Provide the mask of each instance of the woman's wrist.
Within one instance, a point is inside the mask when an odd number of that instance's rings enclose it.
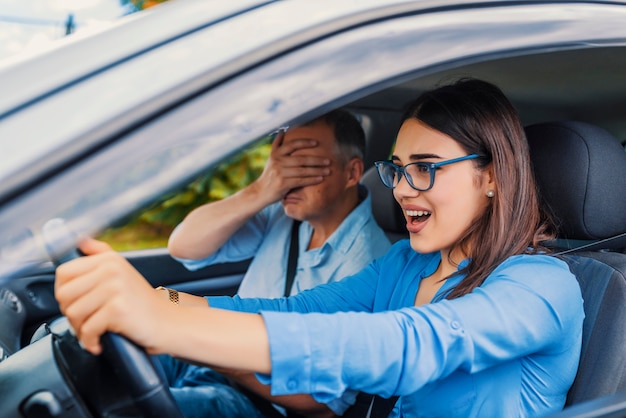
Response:
[[[159,286],[155,288],[161,297],[167,300],[171,303],[176,305],[195,306],[202,306],[209,307],[209,303],[206,297],[199,296],[193,295],[162,286]]]
[[[167,295],[167,297],[172,304],[179,305],[180,302],[179,295],[178,291],[174,289],[168,288],[161,286],[159,286],[155,288],[155,290],[160,291],[163,295]]]

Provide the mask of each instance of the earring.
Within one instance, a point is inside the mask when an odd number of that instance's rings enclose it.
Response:
[[[495,193],[494,190],[488,190],[486,194],[486,196],[490,198],[494,197]]]

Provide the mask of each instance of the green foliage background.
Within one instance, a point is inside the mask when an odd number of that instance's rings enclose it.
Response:
[[[105,230],[98,238],[109,243],[115,250],[120,251],[163,247],[167,245],[167,240],[174,227],[194,208],[206,203],[222,199],[229,196],[252,182],[261,174],[271,149],[269,138],[264,138],[257,145],[243,151],[192,182],[180,190],[165,196],[156,203],[130,216],[128,222],[122,226]]]

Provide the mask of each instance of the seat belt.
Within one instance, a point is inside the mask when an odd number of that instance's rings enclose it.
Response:
[[[626,232],[610,237],[584,244],[580,245],[575,245],[570,248],[566,249],[553,255],[558,255],[570,253],[574,252],[587,251],[595,251],[605,249],[609,246],[614,247],[626,247]]]
[[[297,266],[297,262],[299,250],[299,228],[301,221],[297,220],[293,220],[289,247],[284,294],[285,298],[290,295],[294,280]],[[234,382],[230,382],[247,397],[262,414],[266,418],[285,418],[272,404],[270,401],[244,387],[239,385]],[[292,411],[287,410],[287,418],[304,418]]]
[[[387,417],[393,409],[398,397],[392,397],[388,399],[363,393],[359,393],[357,397],[357,402],[348,411],[346,417],[353,416],[356,418],[376,418]],[[292,225],[290,243],[287,266],[284,296],[286,297],[290,295],[295,277],[299,252],[299,228],[302,221],[294,220]],[[288,418],[300,416],[288,410],[287,415]]]
[[[298,256],[299,252],[299,228],[301,221],[297,220],[293,220],[288,258],[284,296],[286,297],[290,295],[293,284],[295,277],[297,265]]]
[[[355,403],[341,416],[344,418],[387,418],[393,409],[398,398],[398,396],[394,396],[389,398],[384,398],[377,395],[373,395],[361,392],[357,395]]]

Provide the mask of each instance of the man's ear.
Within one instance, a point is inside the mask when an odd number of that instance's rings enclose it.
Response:
[[[346,187],[350,187],[358,185],[363,175],[364,171],[364,163],[362,159],[355,157],[348,161],[346,165],[346,172],[347,178]]]

